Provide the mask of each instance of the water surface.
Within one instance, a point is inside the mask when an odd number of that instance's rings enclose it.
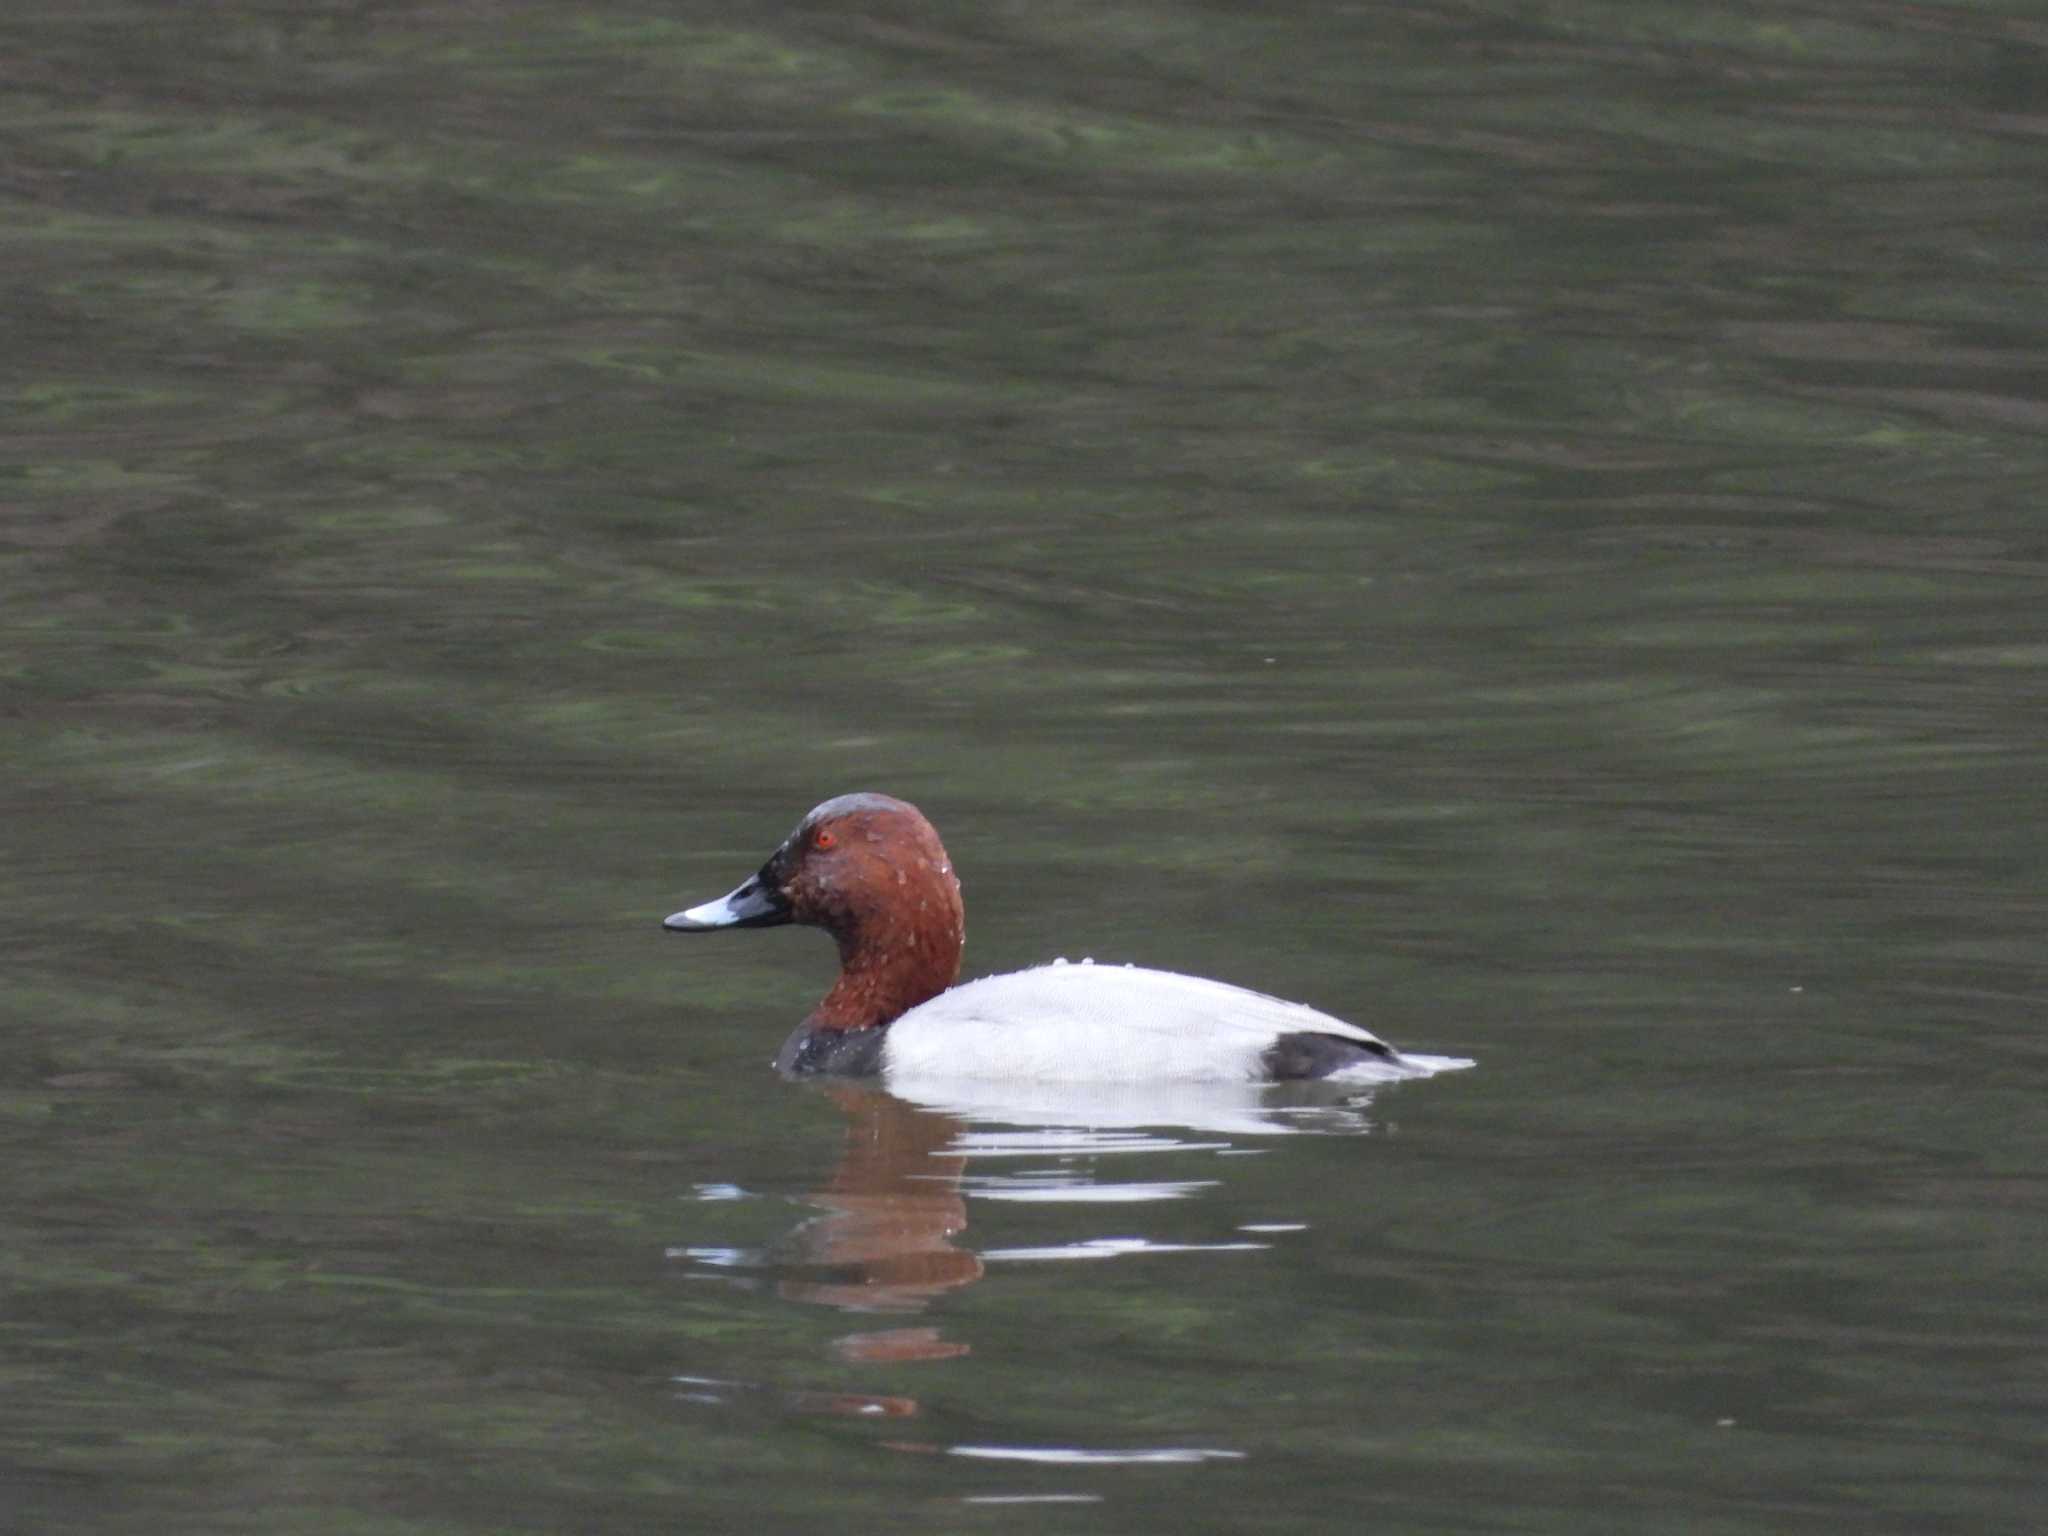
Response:
[[[2038,215],[2048,35],[2025,4],[1055,8],[213,5],[201,21],[107,0],[1,17],[0,347],[0,1155],[6,1162],[0,1488],[22,1530],[405,1532],[906,1525],[1112,1531],[2031,1532],[2041,1432],[2048,653],[2048,313]],[[659,916],[731,887],[814,801],[857,787],[905,795],[934,816],[966,884],[973,973],[1067,955],[1199,971],[1310,1003],[1477,1070],[1314,1104],[915,1103],[780,1084],[765,1062],[829,977],[830,945],[800,931],[675,940]]]

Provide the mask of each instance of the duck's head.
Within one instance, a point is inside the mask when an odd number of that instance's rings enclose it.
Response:
[[[964,941],[964,911],[960,886],[935,829],[915,806],[886,795],[865,792],[838,796],[812,809],[755,874],[725,896],[668,916],[663,926],[671,932],[693,932],[795,923],[824,928],[838,943],[842,968],[838,982],[810,1019],[818,1027],[853,1028],[885,1023],[949,986],[957,978]]]

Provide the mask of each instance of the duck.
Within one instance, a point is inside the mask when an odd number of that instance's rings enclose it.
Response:
[[[883,793],[856,792],[829,798],[808,812],[754,874],[725,895],[665,917],[664,930],[690,934],[794,924],[823,928],[837,943],[841,968],[830,989],[784,1042],[773,1064],[786,1077],[962,1078],[1052,1083],[1220,1082],[1253,1083],[1360,1076],[1376,1081],[1424,1075],[1471,1063],[1453,1058],[1404,1055],[1369,1030],[1309,1007],[1224,982],[1138,966],[1059,961],[957,984],[966,940],[961,885],[935,827],[916,806]]]

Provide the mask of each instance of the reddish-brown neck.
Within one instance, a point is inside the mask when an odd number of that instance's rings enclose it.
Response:
[[[888,1024],[908,1010],[946,990],[958,976],[961,947],[956,933],[950,943],[921,938],[885,954],[867,950],[848,954],[848,946],[842,943],[842,968],[833,986],[806,1020],[812,1029],[859,1029]]]
[[[880,1027],[947,989],[958,977],[964,943],[964,912],[959,884],[936,833],[913,806],[876,796],[860,796],[826,803],[792,837],[796,867],[787,887],[795,920],[830,931],[838,945],[842,969],[833,986],[805,1022],[811,1029],[848,1030]]]

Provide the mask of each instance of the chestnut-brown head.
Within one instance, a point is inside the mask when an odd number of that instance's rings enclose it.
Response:
[[[808,1020],[814,1027],[844,1029],[884,1024],[950,986],[958,974],[964,941],[964,911],[959,884],[936,832],[915,806],[885,795],[859,792],[830,799],[809,812],[754,876],[723,898],[671,915],[663,926],[675,932],[797,923],[823,928],[837,940],[841,961],[840,978]]]

